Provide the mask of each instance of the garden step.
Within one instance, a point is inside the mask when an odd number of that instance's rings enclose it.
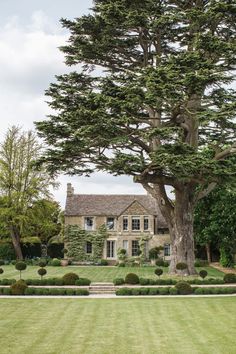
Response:
[[[115,288],[114,284],[109,282],[110,283],[106,282],[108,283],[91,283],[90,287],[89,288],[89,293],[92,294],[115,294],[116,289]]]
[[[115,285],[111,282],[93,282],[89,285],[92,286],[113,286]]]

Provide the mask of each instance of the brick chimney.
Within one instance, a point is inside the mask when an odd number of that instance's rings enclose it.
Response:
[[[73,188],[71,183],[67,183],[67,196],[72,196],[74,193],[74,188]]]

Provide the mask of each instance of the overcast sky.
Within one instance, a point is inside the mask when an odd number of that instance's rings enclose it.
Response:
[[[49,108],[45,102],[44,90],[48,88],[49,84],[55,80],[54,75],[65,73],[68,69],[63,63],[64,57],[57,48],[65,43],[68,37],[68,32],[61,28],[59,21],[61,17],[72,19],[87,13],[92,5],[92,0],[42,0],[38,1],[30,0],[0,0],[0,110],[1,114],[0,125],[0,140],[2,141],[7,130],[13,124],[22,126],[23,130],[34,129],[33,121],[44,120],[49,112]],[[122,193],[135,194],[145,193],[141,186],[133,183],[131,178],[125,176],[121,177],[115,177],[102,173],[98,173],[89,178],[63,176],[59,177],[60,186],[58,190],[54,192],[55,198],[64,207],[67,182],[72,182],[75,188],[76,193],[108,193],[117,194]]]

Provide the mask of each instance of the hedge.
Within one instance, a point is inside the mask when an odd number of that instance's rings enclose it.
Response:
[[[117,290],[116,291],[116,295],[119,296],[124,296],[145,295],[149,296],[154,295],[178,295],[178,290],[175,288],[167,287],[164,287],[160,288],[121,288]],[[236,292],[236,287],[214,287],[210,288],[193,288],[193,294],[197,295],[202,294],[200,295],[215,294],[235,294]]]
[[[52,288],[35,288],[31,287],[26,289],[24,295],[21,296],[28,295],[47,295],[66,296],[68,295],[73,296],[87,296],[89,295],[89,291],[85,289],[72,289]],[[0,286],[0,295],[12,295],[12,293],[11,288],[1,288]]]

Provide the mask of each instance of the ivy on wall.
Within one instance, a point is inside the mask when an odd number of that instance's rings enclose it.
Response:
[[[76,261],[91,261],[96,262],[100,260],[103,256],[104,243],[108,236],[107,230],[105,226],[106,225],[102,225],[97,231],[92,233],[82,229],[77,225],[67,225],[65,229],[65,246],[68,251],[67,253],[67,257]],[[92,242],[92,254],[86,254],[86,242]]]

